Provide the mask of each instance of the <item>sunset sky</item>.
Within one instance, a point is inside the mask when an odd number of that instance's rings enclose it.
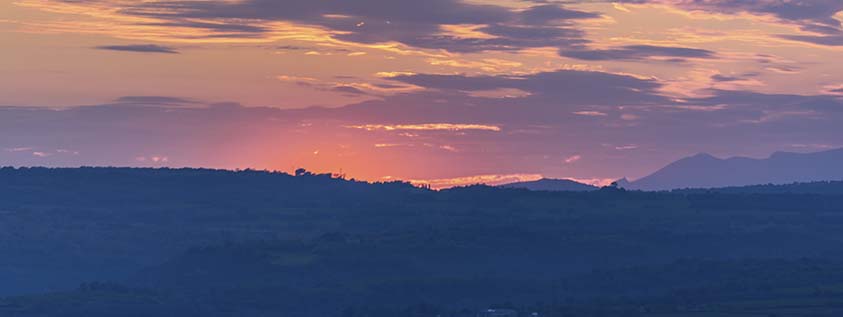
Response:
[[[679,158],[703,152],[722,157],[737,156],[765,157],[776,151],[811,152],[843,147],[843,0],[633,0],[627,1],[441,0],[0,0],[0,166],[116,166],[248,168],[290,171],[299,167],[373,181],[397,179],[433,182],[434,186],[536,179],[541,177],[568,178],[600,183],[623,177],[639,178]]]

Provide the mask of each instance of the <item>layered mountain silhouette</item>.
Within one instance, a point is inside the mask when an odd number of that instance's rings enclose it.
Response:
[[[577,192],[598,190],[600,188],[590,185],[581,183],[567,179],[552,179],[544,178],[536,181],[518,182],[501,185],[498,187],[507,188],[515,188],[526,189],[536,191],[573,191]]]
[[[766,184],[786,184],[790,183],[843,180],[843,148],[821,152],[807,153],[776,152],[766,159],[757,159],[742,157],[735,157],[723,159],[704,153],[678,160],[648,176],[631,182],[624,179],[618,181],[619,186],[627,189],[640,190],[665,190],[689,188],[712,188]]]

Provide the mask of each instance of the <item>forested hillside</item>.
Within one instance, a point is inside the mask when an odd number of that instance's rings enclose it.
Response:
[[[633,316],[668,313],[725,312],[774,313],[782,309],[770,303],[786,303],[789,308],[834,317],[843,280],[843,196],[818,184],[801,191],[733,191],[639,192],[610,188],[587,192],[544,192],[476,186],[434,192],[402,183],[370,184],[299,171],[297,176],[256,171],[88,168],[76,169],[37,169],[0,169],[0,253],[7,255],[0,266],[4,299],[0,300],[0,316],[474,316],[485,308],[504,307],[551,316]]]

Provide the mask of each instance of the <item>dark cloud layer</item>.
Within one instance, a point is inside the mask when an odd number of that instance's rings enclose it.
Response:
[[[716,82],[729,82],[738,81],[742,80],[742,78],[735,76],[717,74],[712,76],[711,75],[711,79]]]
[[[465,52],[512,50],[537,47],[559,47],[563,56],[586,60],[641,60],[650,57],[675,57],[678,62],[686,57],[708,58],[713,56],[712,52],[690,48],[646,46],[612,48],[599,50],[583,48],[589,43],[583,30],[574,24],[578,20],[598,18],[600,14],[567,8],[558,3],[547,1],[533,1],[535,5],[526,9],[518,10],[501,6],[475,4],[457,0],[361,0],[355,1],[333,0],[312,1],[290,0],[199,1],[186,0],[143,2],[125,7],[120,11],[125,14],[158,19],[160,22],[138,22],[144,25],[197,28],[212,32],[207,37],[224,38],[255,38],[263,36],[272,31],[264,22],[283,21],[326,28],[338,32],[334,35],[337,39],[367,44],[393,41],[420,48]],[[837,46],[843,45],[843,24],[833,16],[843,10],[843,0],[775,0],[755,1],[731,0],[622,0],[621,3],[653,3],[668,4],[687,10],[701,10],[726,14],[742,12],[773,16],[784,22],[794,24],[816,35],[779,35],[783,38],[820,45]],[[495,37],[467,39],[441,33],[442,25],[465,24],[487,25],[479,30]],[[103,49],[143,52],[174,53],[173,49],[131,45],[107,47]],[[586,1],[569,1],[565,3],[577,3]]]
[[[355,95],[363,95],[367,94],[367,93],[357,88],[350,86],[337,86],[332,88],[331,87],[331,91]]]
[[[820,45],[831,46],[843,46],[843,31],[838,35],[816,36],[806,35],[781,35],[780,37],[787,39],[798,41],[811,43]]]
[[[728,90],[722,90],[714,89],[709,91],[714,96],[703,98],[694,99],[689,102],[693,103],[711,105],[729,105],[733,107],[741,107],[759,110],[787,110],[793,112],[822,111],[828,113],[843,113],[843,101],[838,96],[822,95],[769,94],[746,91]]]
[[[676,58],[680,59],[689,58],[713,58],[716,54],[712,51],[701,49],[681,47],[658,46],[646,45],[630,45],[617,48],[598,50],[600,49],[586,49],[560,50],[559,54],[562,56],[584,60],[598,61],[601,60],[643,60],[655,57]]]
[[[101,50],[122,51],[127,52],[148,53],[178,54],[179,52],[175,49],[171,47],[164,46],[152,44],[140,44],[138,45],[121,45],[99,46],[94,48]]]
[[[147,2],[126,8],[121,12],[132,15],[157,18],[163,21],[160,25],[175,26],[186,26],[214,31],[217,36],[257,36],[269,31],[258,23],[252,25],[247,22],[286,21],[323,27],[342,33],[335,35],[339,39],[362,43],[374,43],[394,41],[421,48],[442,49],[458,52],[472,52],[490,50],[509,50],[536,47],[558,46],[562,47],[585,43],[583,32],[573,27],[572,20],[598,18],[598,14],[569,9],[553,4],[539,5],[520,11],[500,6],[472,4],[457,0],[368,0],[352,1],[336,0],[314,1],[284,0],[247,0],[235,2],[185,1]],[[489,26],[481,30],[497,37],[490,39],[467,39],[441,34],[441,26],[450,24],[475,24]],[[215,19],[218,23],[202,22]]]
[[[740,74],[732,75],[716,74],[709,77],[715,82],[732,82],[743,81],[759,75],[759,73],[755,72],[748,72]]]

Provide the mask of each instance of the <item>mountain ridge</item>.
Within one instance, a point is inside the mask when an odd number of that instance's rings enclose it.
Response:
[[[759,185],[764,184],[788,184],[792,183],[843,180],[843,148],[810,153],[801,153],[777,151],[766,158],[757,158],[739,157],[719,158],[706,153],[701,153],[680,159],[671,163],[649,175],[634,181],[624,183],[621,187],[634,190],[667,190],[689,188],[712,188]]]

